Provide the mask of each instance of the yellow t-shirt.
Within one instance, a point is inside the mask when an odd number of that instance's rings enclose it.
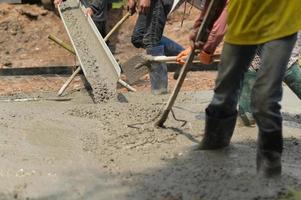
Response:
[[[301,0],[230,0],[228,7],[228,29],[225,37],[225,41],[232,44],[240,44],[244,45],[259,44],[289,35],[294,33],[301,29]]]

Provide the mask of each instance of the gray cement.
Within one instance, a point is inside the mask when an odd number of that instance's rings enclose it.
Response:
[[[74,44],[82,63],[82,67],[86,77],[92,88],[93,98],[96,103],[105,102],[112,98],[116,96],[117,81],[118,79],[117,74],[112,64],[105,54],[102,47],[93,31],[88,23],[87,18],[78,6],[78,2],[75,0],[68,0],[63,3],[61,8],[62,16],[65,22]]]
[[[281,178],[276,180],[267,180],[256,176],[255,162],[257,127],[244,127],[238,121],[230,148],[220,151],[196,151],[195,147],[201,139],[204,126],[204,109],[211,99],[212,92],[200,92],[196,93],[181,93],[174,108],[177,118],[189,121],[184,127],[177,121],[170,117],[166,123],[167,129],[160,129],[154,128],[152,123],[136,125],[130,129],[131,124],[148,121],[156,115],[169,95],[156,97],[145,93],[128,93],[125,97],[127,101],[93,104],[86,94],[74,93],[72,101],[62,102],[45,101],[31,102],[0,102],[0,199],[81,199],[104,200],[108,199],[133,200],[151,199],[168,200],[189,200],[278,199],[289,190],[301,190],[301,144],[300,125],[296,122],[284,122],[285,149],[283,156],[283,174]],[[301,107],[297,106],[294,111],[301,113]],[[284,101],[283,107],[285,112],[286,106]]]

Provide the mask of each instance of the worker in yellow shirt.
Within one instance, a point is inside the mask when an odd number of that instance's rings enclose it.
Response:
[[[290,56],[296,40],[297,31],[301,29],[301,0],[295,0],[285,1],[281,0],[229,0],[228,9],[227,32],[225,36],[225,40],[212,101],[206,109],[206,118],[205,133],[199,147],[202,150],[210,150],[223,148],[229,145],[236,124],[238,99],[244,76],[255,54],[258,47],[262,47],[262,53],[261,55],[262,63],[257,73],[257,78],[253,87],[251,100],[252,112],[259,129],[257,155],[257,173],[267,177],[273,177],[281,174],[281,156],[283,148],[282,125],[281,107],[279,103],[282,98],[282,82]]]

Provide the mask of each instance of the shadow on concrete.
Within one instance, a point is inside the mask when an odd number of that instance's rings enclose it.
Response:
[[[132,191],[127,199],[149,199],[172,200],[181,200],[185,199],[194,200],[225,200],[242,199],[246,200],[261,199],[278,199],[290,189],[301,190],[301,161],[300,157],[301,144],[299,139],[293,138],[286,138],[284,142],[285,146],[285,151],[283,157],[283,174],[281,178],[277,179],[264,179],[256,176],[255,161],[256,145],[255,141],[241,142],[232,144],[228,149],[216,151],[198,151],[192,148],[182,155],[166,161],[166,166],[162,168],[152,169],[147,170],[141,174],[133,174],[135,181],[125,181],[125,185],[130,185]]]

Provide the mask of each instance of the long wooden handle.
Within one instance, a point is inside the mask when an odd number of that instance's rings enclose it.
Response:
[[[204,44],[207,40],[209,35],[209,31],[207,30],[211,30],[215,21],[218,17],[225,6],[226,0],[211,0],[205,16],[203,21],[199,29],[198,33],[196,37],[196,41],[200,41]],[[170,111],[175,102],[176,99],[183,83],[189,68],[194,58],[195,54],[195,47],[193,47],[185,63],[181,69],[180,74],[175,87],[159,119],[155,122],[155,126],[162,127],[167,119]]]
[[[81,70],[81,69],[79,66],[68,79],[63,85],[60,89],[57,94],[59,96],[61,96],[66,89],[70,84],[75,77]],[[64,48],[70,52],[75,55],[75,51],[74,51],[73,47],[65,43],[56,37],[52,35],[49,35],[48,38],[55,42],[59,45]],[[131,13],[127,13],[112,29],[106,36],[103,41],[107,41],[109,38],[120,26],[122,24],[129,18],[130,14]],[[127,88],[131,91],[137,91],[132,87],[128,85],[128,84],[123,81],[120,81],[121,79],[117,81],[122,85]]]
[[[132,15],[128,12],[124,17],[123,15],[123,18],[119,21],[118,22],[105,37],[104,40],[107,41],[116,30]]]
[[[70,84],[75,77],[81,70],[81,69],[79,66],[68,79],[63,85],[60,89],[57,94],[59,96],[61,96],[66,89]]]
[[[75,52],[73,48],[73,47],[68,44],[67,44],[58,38],[53,35],[50,34],[48,37],[48,38],[56,43],[60,46],[69,51],[70,53],[75,54]]]
[[[153,61],[157,62],[172,63],[177,63],[176,58],[178,57],[174,56],[155,56],[150,60]],[[193,63],[200,63],[200,60],[197,58],[196,57],[193,61]]]
[[[150,61],[162,62],[167,63],[177,63],[176,58],[178,57],[174,56],[153,56],[151,60]],[[200,59],[198,57],[194,57],[193,61],[191,62],[196,63],[201,63]],[[219,59],[217,58],[221,55],[213,55],[213,61],[218,61]]]

